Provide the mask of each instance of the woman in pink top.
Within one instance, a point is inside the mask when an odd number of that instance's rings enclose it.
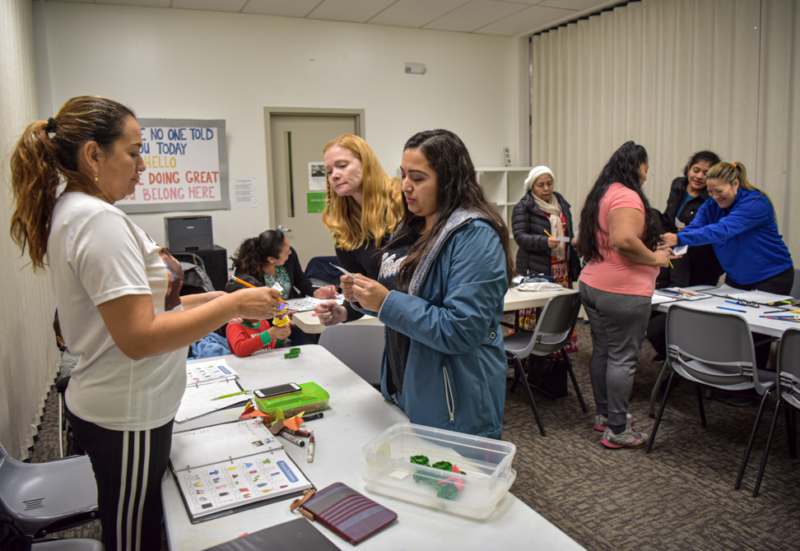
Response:
[[[644,338],[650,313],[651,300],[659,267],[668,265],[672,253],[670,248],[657,249],[660,226],[641,187],[647,177],[648,159],[645,148],[629,140],[614,153],[590,191],[581,214],[578,252],[588,264],[580,275],[580,296],[592,327],[593,349],[590,371],[596,407],[595,429],[603,432],[602,443],[609,448],[640,448],[647,444],[649,436],[632,429],[633,418],[627,412],[636,365]]]

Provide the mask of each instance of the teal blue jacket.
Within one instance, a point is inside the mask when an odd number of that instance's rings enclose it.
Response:
[[[492,438],[501,438],[505,397],[506,361],[500,324],[503,313],[504,296],[508,289],[505,255],[498,235],[490,224],[465,211],[456,211],[413,276],[408,294],[392,290],[386,298],[377,316],[385,325],[410,337],[411,342],[403,383],[404,409],[412,423]],[[384,356],[381,381],[382,393],[387,400],[392,400],[387,390],[388,367]]]

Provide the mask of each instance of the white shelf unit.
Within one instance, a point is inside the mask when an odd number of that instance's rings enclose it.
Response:
[[[532,167],[484,167],[476,169],[478,182],[482,188],[487,199],[496,209],[508,226],[512,255],[516,256],[517,246],[513,239],[511,232],[512,215],[514,207],[524,196],[524,182]]]

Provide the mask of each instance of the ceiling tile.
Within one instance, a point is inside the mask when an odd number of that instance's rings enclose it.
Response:
[[[583,11],[583,10],[608,3],[607,0],[545,0],[537,4],[541,6],[568,9],[579,11]]]
[[[423,28],[430,29],[466,32],[471,32],[512,14],[526,8],[526,4],[515,3],[491,0],[472,0],[472,1],[448,13],[427,25]]]
[[[511,16],[492,23],[475,31],[480,34],[489,34],[505,36],[511,36],[527,32],[576,13],[574,10],[569,10],[536,6],[532,6]]]
[[[168,8],[171,0],[96,0],[96,4],[121,5],[144,7],[155,7]]]
[[[466,4],[469,0],[399,0],[367,22],[367,23],[395,26],[419,28],[429,23],[462,5]]]
[[[173,0],[172,8],[230,12],[239,12],[245,4],[246,0]]]
[[[310,19],[315,19],[364,23],[379,13],[388,6],[394,3],[397,0],[325,0],[306,17]]]
[[[321,0],[250,0],[241,12],[243,13],[303,18],[307,15],[319,4]]]

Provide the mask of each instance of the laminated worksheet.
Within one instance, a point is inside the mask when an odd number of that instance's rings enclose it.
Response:
[[[270,433],[266,425],[259,419],[219,425],[173,434],[170,462],[190,519],[194,523],[215,518],[220,515],[261,505],[278,498],[292,497],[313,486],[285,452],[275,436]]]
[[[234,380],[238,378],[238,374],[227,363],[223,358],[212,358],[205,360],[194,360],[187,364],[186,370],[187,374],[187,387],[192,386],[196,386],[217,381]]]

